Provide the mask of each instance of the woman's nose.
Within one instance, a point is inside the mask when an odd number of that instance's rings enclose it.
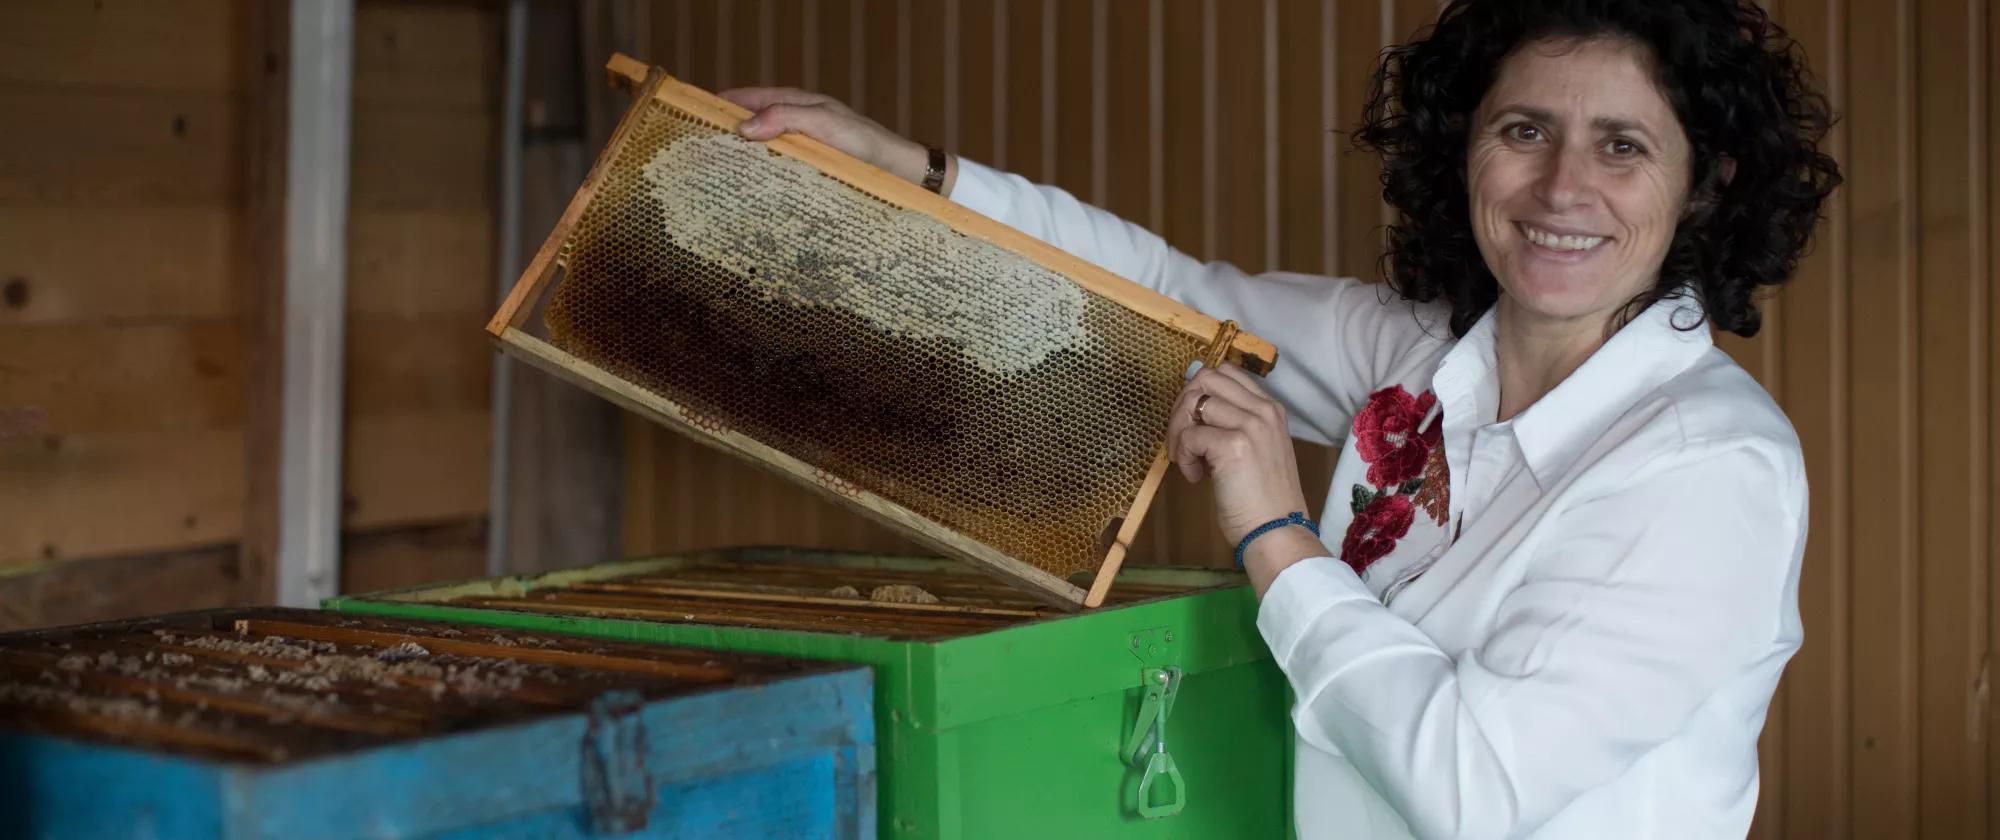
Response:
[[[1590,173],[1588,153],[1569,149],[1561,149],[1545,157],[1541,173],[1535,184],[1535,196],[1551,210],[1561,211],[1583,203],[1588,198]]]

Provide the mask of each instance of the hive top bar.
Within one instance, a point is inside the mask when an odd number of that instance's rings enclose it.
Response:
[[[582,639],[551,634],[388,619],[367,619],[306,610],[260,609],[200,613],[0,635],[0,733],[14,729],[229,761],[281,763],[585,709],[591,700],[613,689],[633,691],[650,700],[831,670],[839,666],[775,658]]]
[[[1233,361],[1261,373],[1276,361],[1270,344],[818,143],[795,135],[755,144],[734,134],[742,109],[620,55],[610,63],[613,77],[638,95],[575,198],[488,327],[506,351],[699,441],[747,459],[936,550],[989,572],[1044,602],[1068,609],[1102,605],[1167,468],[1163,436],[1189,366]]]

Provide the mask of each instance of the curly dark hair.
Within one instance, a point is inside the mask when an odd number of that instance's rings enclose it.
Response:
[[[1649,49],[1656,84],[1678,118],[1691,144],[1690,206],[1674,233],[1657,284],[1626,305],[1618,323],[1664,298],[1694,293],[1715,327],[1749,337],[1761,327],[1756,292],[1788,281],[1808,244],[1824,202],[1842,180],[1836,162],[1819,147],[1834,118],[1824,97],[1814,89],[1803,53],[1795,41],[1750,0],[1453,0],[1420,39],[1385,50],[1373,79],[1363,124],[1354,137],[1357,147],[1383,156],[1383,196],[1398,212],[1384,257],[1390,288],[1413,302],[1447,301],[1453,335],[1461,337],[1496,300],[1500,287],[1476,246],[1469,218],[1466,158],[1472,117],[1507,56],[1537,41],[1616,37]],[[1733,177],[1723,183],[1724,156],[1737,162]]]

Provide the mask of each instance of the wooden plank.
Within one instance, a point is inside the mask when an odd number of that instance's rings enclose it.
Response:
[[[243,602],[231,585],[237,574],[237,547],[226,545],[185,551],[81,559],[49,565],[32,574],[0,575],[0,632],[126,618],[168,612],[235,605]]]
[[[619,556],[648,556],[665,552],[667,524],[662,491],[668,484],[660,474],[659,435],[665,432],[638,414],[625,409],[619,415],[621,454],[621,503]]]
[[[491,305],[496,251],[493,207],[463,207],[359,210],[349,215],[349,255],[348,310],[350,317],[383,316],[410,318],[481,311],[483,315],[470,326],[476,332],[484,325],[484,310]]]
[[[1984,145],[1987,150],[1984,184],[1987,198],[1984,276],[1987,283],[1987,418],[2000,418],[2000,295],[1991,291],[2000,282],[2000,261],[1993,257],[1992,243],[2000,242],[2000,213],[1994,212],[1993,201],[2000,198],[2000,142],[2000,109],[1992,99],[2000,87],[2000,17],[1987,7],[1983,27],[1988,54],[1984,80]],[[1987,749],[1987,803],[2000,800],[2000,740],[1990,736],[1997,709],[1992,690],[1993,664],[1990,656],[1981,674],[1980,687],[1985,690],[1981,712],[1988,728]],[[2000,568],[2000,487],[1987,489],[1987,544],[1985,554],[1990,569]],[[1988,574],[1988,650],[2000,650],[2000,574]],[[2000,429],[1988,428],[1986,469],[1989,476],[2000,476]],[[1986,837],[2000,840],[2000,817],[1989,811]]]
[[[448,522],[484,515],[488,507],[491,427],[488,410],[484,406],[475,409],[371,415],[350,415],[347,419],[347,443],[343,458],[345,494],[344,530],[372,529],[397,525]]]
[[[1156,228],[1160,221],[1154,218],[1153,170],[1156,143],[1147,141],[1154,115],[1151,85],[1151,10],[1148,3],[1111,2],[1104,39],[1107,45],[1106,88],[1102,105],[1115,152],[1106,158],[1104,207],[1123,218]]]
[[[499,110],[501,51],[504,5],[488,3],[406,3],[387,0],[364,0],[356,4],[354,19],[353,96],[357,104],[394,103],[485,113]]]
[[[225,204],[240,200],[244,174],[241,165],[246,150],[243,99],[239,94],[146,92],[29,87],[0,87],[0,124],[35,128],[0,132],[0,202],[177,203]]]
[[[83,3],[66,0],[16,0],[0,5],[0,80],[50,88],[116,88],[165,92],[231,93],[246,89],[246,50],[254,3],[243,0],[174,0],[167,2],[141,0]]]
[[[485,576],[486,529],[479,519],[441,524],[349,533],[344,536],[340,589],[342,593],[374,592],[424,584],[470,579]]]
[[[724,63],[725,76],[718,81],[718,87],[768,86],[769,81],[765,74],[762,34],[762,7],[765,0],[726,0],[721,5],[721,12],[725,17],[725,31],[717,36],[727,39],[728,58]]]
[[[1800,438],[1811,489],[1807,545],[1800,582],[1799,599],[1805,642],[1785,671],[1783,705],[1774,702],[1770,716],[1782,719],[1786,731],[1782,775],[1768,775],[1760,801],[1760,820],[1796,837],[1839,837],[1848,830],[1852,805],[1849,797],[1851,670],[1850,600],[1852,572],[1848,523],[1854,515],[1849,479],[1849,302],[1847,190],[1836,191],[1811,252],[1802,260],[1797,276],[1784,292],[1790,328],[1779,335],[1786,370],[1779,397]],[[1799,37],[1837,110],[1844,111],[1846,67],[1841,20],[1824,0],[1782,4],[1782,22]],[[1827,150],[1844,161],[1847,122],[1836,125]],[[1773,800],[1779,813],[1764,807]]]
[[[357,216],[376,210],[434,210],[451,209],[490,212],[497,204],[497,115],[485,112],[433,109],[429,107],[358,103],[352,113],[350,212]]]
[[[1056,175],[1045,162],[1048,158],[1044,130],[1049,111],[1043,102],[1045,68],[1049,63],[1043,37],[1044,23],[1043,3],[1056,0],[1007,0],[1003,22],[1005,41],[1005,109],[1004,146],[995,157],[995,165],[1037,182],[1047,182]]]
[[[1214,249],[1207,258],[1229,262],[1250,273],[1259,273],[1270,267],[1265,231],[1277,221],[1266,217],[1266,168],[1269,149],[1266,131],[1266,82],[1262,57],[1267,54],[1265,15],[1267,3],[1239,3],[1216,15],[1217,28],[1211,34],[1216,52],[1212,136],[1217,143],[1213,151],[1213,227]]]
[[[1326,236],[1325,171],[1332,164],[1321,141],[1337,128],[1320,109],[1325,89],[1321,71],[1323,52],[1333,47],[1321,40],[1325,25],[1319,0],[1284,0],[1277,4],[1278,134],[1274,141],[1278,152],[1278,217],[1272,221],[1279,233],[1279,250],[1274,268],[1310,273],[1320,272]]]
[[[1918,544],[1922,547],[1918,597],[1918,681],[1919,829],[1924,837],[1966,837],[1988,830],[1984,744],[1987,737],[1982,676],[1989,650],[1984,631],[1988,621],[1987,502],[1982,496],[1993,491],[1984,467],[1991,420],[1987,413],[1985,277],[1982,244],[1988,198],[1978,186],[1984,173],[1983,102],[1972,77],[1987,63],[1971,3],[1922,0],[1916,10],[1916,145],[1913,149],[1920,230],[1916,323],[1921,346],[1916,385],[1923,431],[1918,440]]]
[[[1001,118],[999,107],[1003,93],[998,86],[1000,63],[995,25],[1001,2],[997,0],[959,0],[955,48],[958,86],[950,94],[956,101],[957,125],[951,130],[957,143],[945,150],[975,161],[990,163],[998,147]]]
[[[947,42],[956,35],[947,30],[947,5],[957,0],[931,0],[910,4],[905,27],[909,70],[907,84],[909,121],[905,136],[928,145],[944,145],[947,137],[946,119],[949,108],[958,107],[958,102],[946,93],[947,76],[956,71],[948,66],[948,59],[956,58],[956,43],[947,51]]]
[[[815,18],[817,3],[810,0],[798,3],[778,3],[767,0],[760,9],[760,26],[769,26],[771,76],[770,81],[774,85],[809,89],[813,86],[806,69],[814,64],[810,60],[807,27],[819,23]]]
[[[1092,75],[1094,56],[1094,3],[1089,0],[1058,0],[1054,5],[1054,100],[1052,109],[1055,135],[1054,170],[1048,182],[1068,191],[1086,203],[1102,203],[1103,196],[1095,194],[1093,148],[1096,141],[1094,111],[1106,104],[1095,101]]]
[[[242,534],[238,547],[238,599],[246,603],[267,603],[277,599],[277,561],[281,514],[279,485],[282,471],[285,223],[289,161],[290,9],[286,4],[253,4],[248,67],[246,184],[242,220],[244,247],[242,270],[235,275],[244,321],[245,406]]]
[[[899,39],[898,0],[856,0],[855,5],[862,46],[859,79],[861,83],[849,105],[899,134],[907,134],[907,127],[897,119],[907,114],[904,105],[908,92],[898,64],[908,56]]]
[[[242,528],[244,438],[240,427],[47,435],[0,440],[0,512],[0,520],[12,524],[0,532],[0,569],[74,558],[157,551],[226,543],[238,538]]]
[[[243,326],[237,320],[115,325],[75,324],[19,325],[0,332],[0,404],[38,408],[48,418],[48,431],[59,435],[240,428],[244,420]]]
[[[1852,276],[1868,279],[1850,286],[1850,310],[1860,328],[1850,330],[1852,462],[1850,494],[1869,501],[1867,513],[1851,519],[1853,556],[1869,559],[1857,568],[1851,616],[1854,627],[1868,629],[1853,636],[1854,685],[1851,727],[1853,831],[1859,837],[1914,836],[1918,830],[1917,578],[1916,313],[1915,186],[1910,142],[1915,100],[1910,7],[1907,2],[1847,4],[1850,66],[1871,68],[1852,75],[1848,115]]]
[[[1337,146],[1335,181],[1339,198],[1335,205],[1335,274],[1366,279],[1379,279],[1383,239],[1380,227],[1383,204],[1379,182],[1380,161],[1377,156],[1353,149],[1350,132],[1360,125],[1370,82],[1382,47],[1382,6],[1376,3],[1336,4],[1339,12],[1334,18],[1335,51],[1333,116],[1343,133]]]
[[[853,103],[858,74],[854,73],[858,55],[853,48],[854,0],[825,0],[817,4],[819,28],[814,35],[817,39],[817,89],[846,103]]]
[[[1393,20],[1388,32],[1392,43],[1400,44],[1408,42],[1422,34],[1422,30],[1435,22],[1440,4],[1437,0],[1385,0]]]
[[[237,315],[240,304],[233,294],[245,234],[241,209],[220,201],[174,205],[83,206],[71,204],[0,204],[0,282],[9,290],[0,299],[0,325],[126,322],[162,319],[221,319]]]
[[[417,318],[350,316],[347,326],[346,361],[346,408],[350,416],[385,415],[415,412],[484,412],[491,403],[493,348],[480,326],[485,313],[470,311],[453,315]]]

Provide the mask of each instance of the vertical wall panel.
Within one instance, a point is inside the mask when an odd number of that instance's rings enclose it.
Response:
[[[1760,804],[1760,822],[1777,822],[1789,836],[1836,838],[1848,833],[1849,713],[1849,522],[1853,513],[1848,481],[1848,256],[1847,191],[1837,192],[1811,252],[1784,293],[1795,327],[1782,334],[1783,364],[1790,369],[1780,397],[1802,442],[1811,497],[1808,546],[1798,587],[1805,642],[1787,670],[1785,702],[1772,708],[1769,720],[1785,728],[1785,757],[1781,775],[1767,775]],[[1846,111],[1845,22],[1834,2],[1795,2],[1782,6],[1783,22],[1801,42],[1835,108]],[[1845,161],[1845,138],[1852,121],[1843,121],[1835,126],[1826,151]],[[1783,810],[1773,817],[1774,803]]]
[[[1049,181],[1087,202],[1103,200],[1094,194],[1093,150],[1095,142],[1093,63],[1092,49],[1095,38],[1094,3],[1089,0],[1057,0],[1052,4],[1055,50],[1049,63],[1054,69],[1054,175]]]
[[[1867,629],[1853,638],[1853,671],[1869,676],[1853,683],[1852,790],[1855,835],[1862,837],[1909,837],[1917,830],[1916,641],[1915,427],[1914,196],[1910,161],[1913,101],[1910,10],[1906,2],[1854,3],[1849,6],[1848,49],[1852,66],[1872,68],[1851,78],[1849,165],[1854,177],[1849,185],[1851,262],[1857,281],[1850,288],[1852,383],[1850,402],[1853,494],[1864,512],[1851,521],[1854,556],[1868,558],[1865,582],[1853,589],[1854,626]]]
[[[946,87],[949,59],[956,55],[956,44],[947,49],[952,35],[947,30],[948,7],[956,5],[956,0],[918,0],[912,3],[904,30],[907,34],[906,46],[901,52],[908,56],[908,76],[906,82],[909,115],[906,136],[929,145],[945,144],[946,139],[947,98]]]
[[[1917,142],[1914,157],[1921,237],[1917,321],[1922,343],[1917,385],[1922,428],[1918,450],[1920,562],[1918,718],[1922,767],[1918,807],[1922,836],[1960,837],[1978,833],[1985,826],[1984,726],[1975,695],[1985,653],[1986,587],[1984,448],[1990,428],[1985,414],[1984,347],[1984,274],[1974,274],[1979,255],[1973,231],[1983,234],[1984,200],[1975,180],[1983,168],[1981,109],[1968,68],[1984,64],[1976,5],[1962,0],[1922,0],[1916,9]]]
[[[1983,702],[1978,710],[1987,726],[1987,799],[1989,807],[1986,837],[2000,839],[2000,822],[1989,806],[2000,794],[2000,743],[1991,733],[1996,709],[1992,690],[1993,652],[2000,649],[2000,575],[1990,572],[2000,568],[2000,474],[2000,296],[1993,288],[2000,283],[2000,261],[1993,258],[1993,244],[2000,240],[2000,170],[2000,109],[1993,100],[2000,87],[2000,19],[1987,5],[1983,27],[1986,47],[1985,62],[1968,69],[1984,81],[1977,100],[1984,105],[1985,132],[1980,145],[1986,150],[1985,187],[1985,261],[1987,328],[1986,368],[1988,425],[1987,452],[1988,489],[1985,510],[1988,580],[1988,655],[1978,680]]]
[[[999,0],[960,0],[956,38],[958,75],[956,92],[958,121],[954,136],[955,144],[946,150],[972,160],[991,164],[997,151],[999,87],[996,83],[998,65],[997,32],[995,25]]]
[[[1005,105],[1006,121],[1003,154],[995,156],[1008,170],[1040,182],[1048,182],[1053,175],[1044,165],[1044,124],[1047,110],[1043,103],[1044,41],[1043,37],[1044,3],[1058,0],[1004,0],[1006,13],[1002,21],[1006,47],[1004,54],[1007,84]]]
[[[1383,15],[1380,3],[1348,3],[1336,1],[1333,6],[1335,68],[1333,113],[1340,135],[1336,153],[1336,178],[1339,188],[1333,224],[1336,258],[1333,273],[1364,278],[1378,278],[1378,260],[1383,242],[1381,229],[1380,164],[1378,157],[1354,149],[1351,132],[1359,125],[1369,86],[1383,43]]]

